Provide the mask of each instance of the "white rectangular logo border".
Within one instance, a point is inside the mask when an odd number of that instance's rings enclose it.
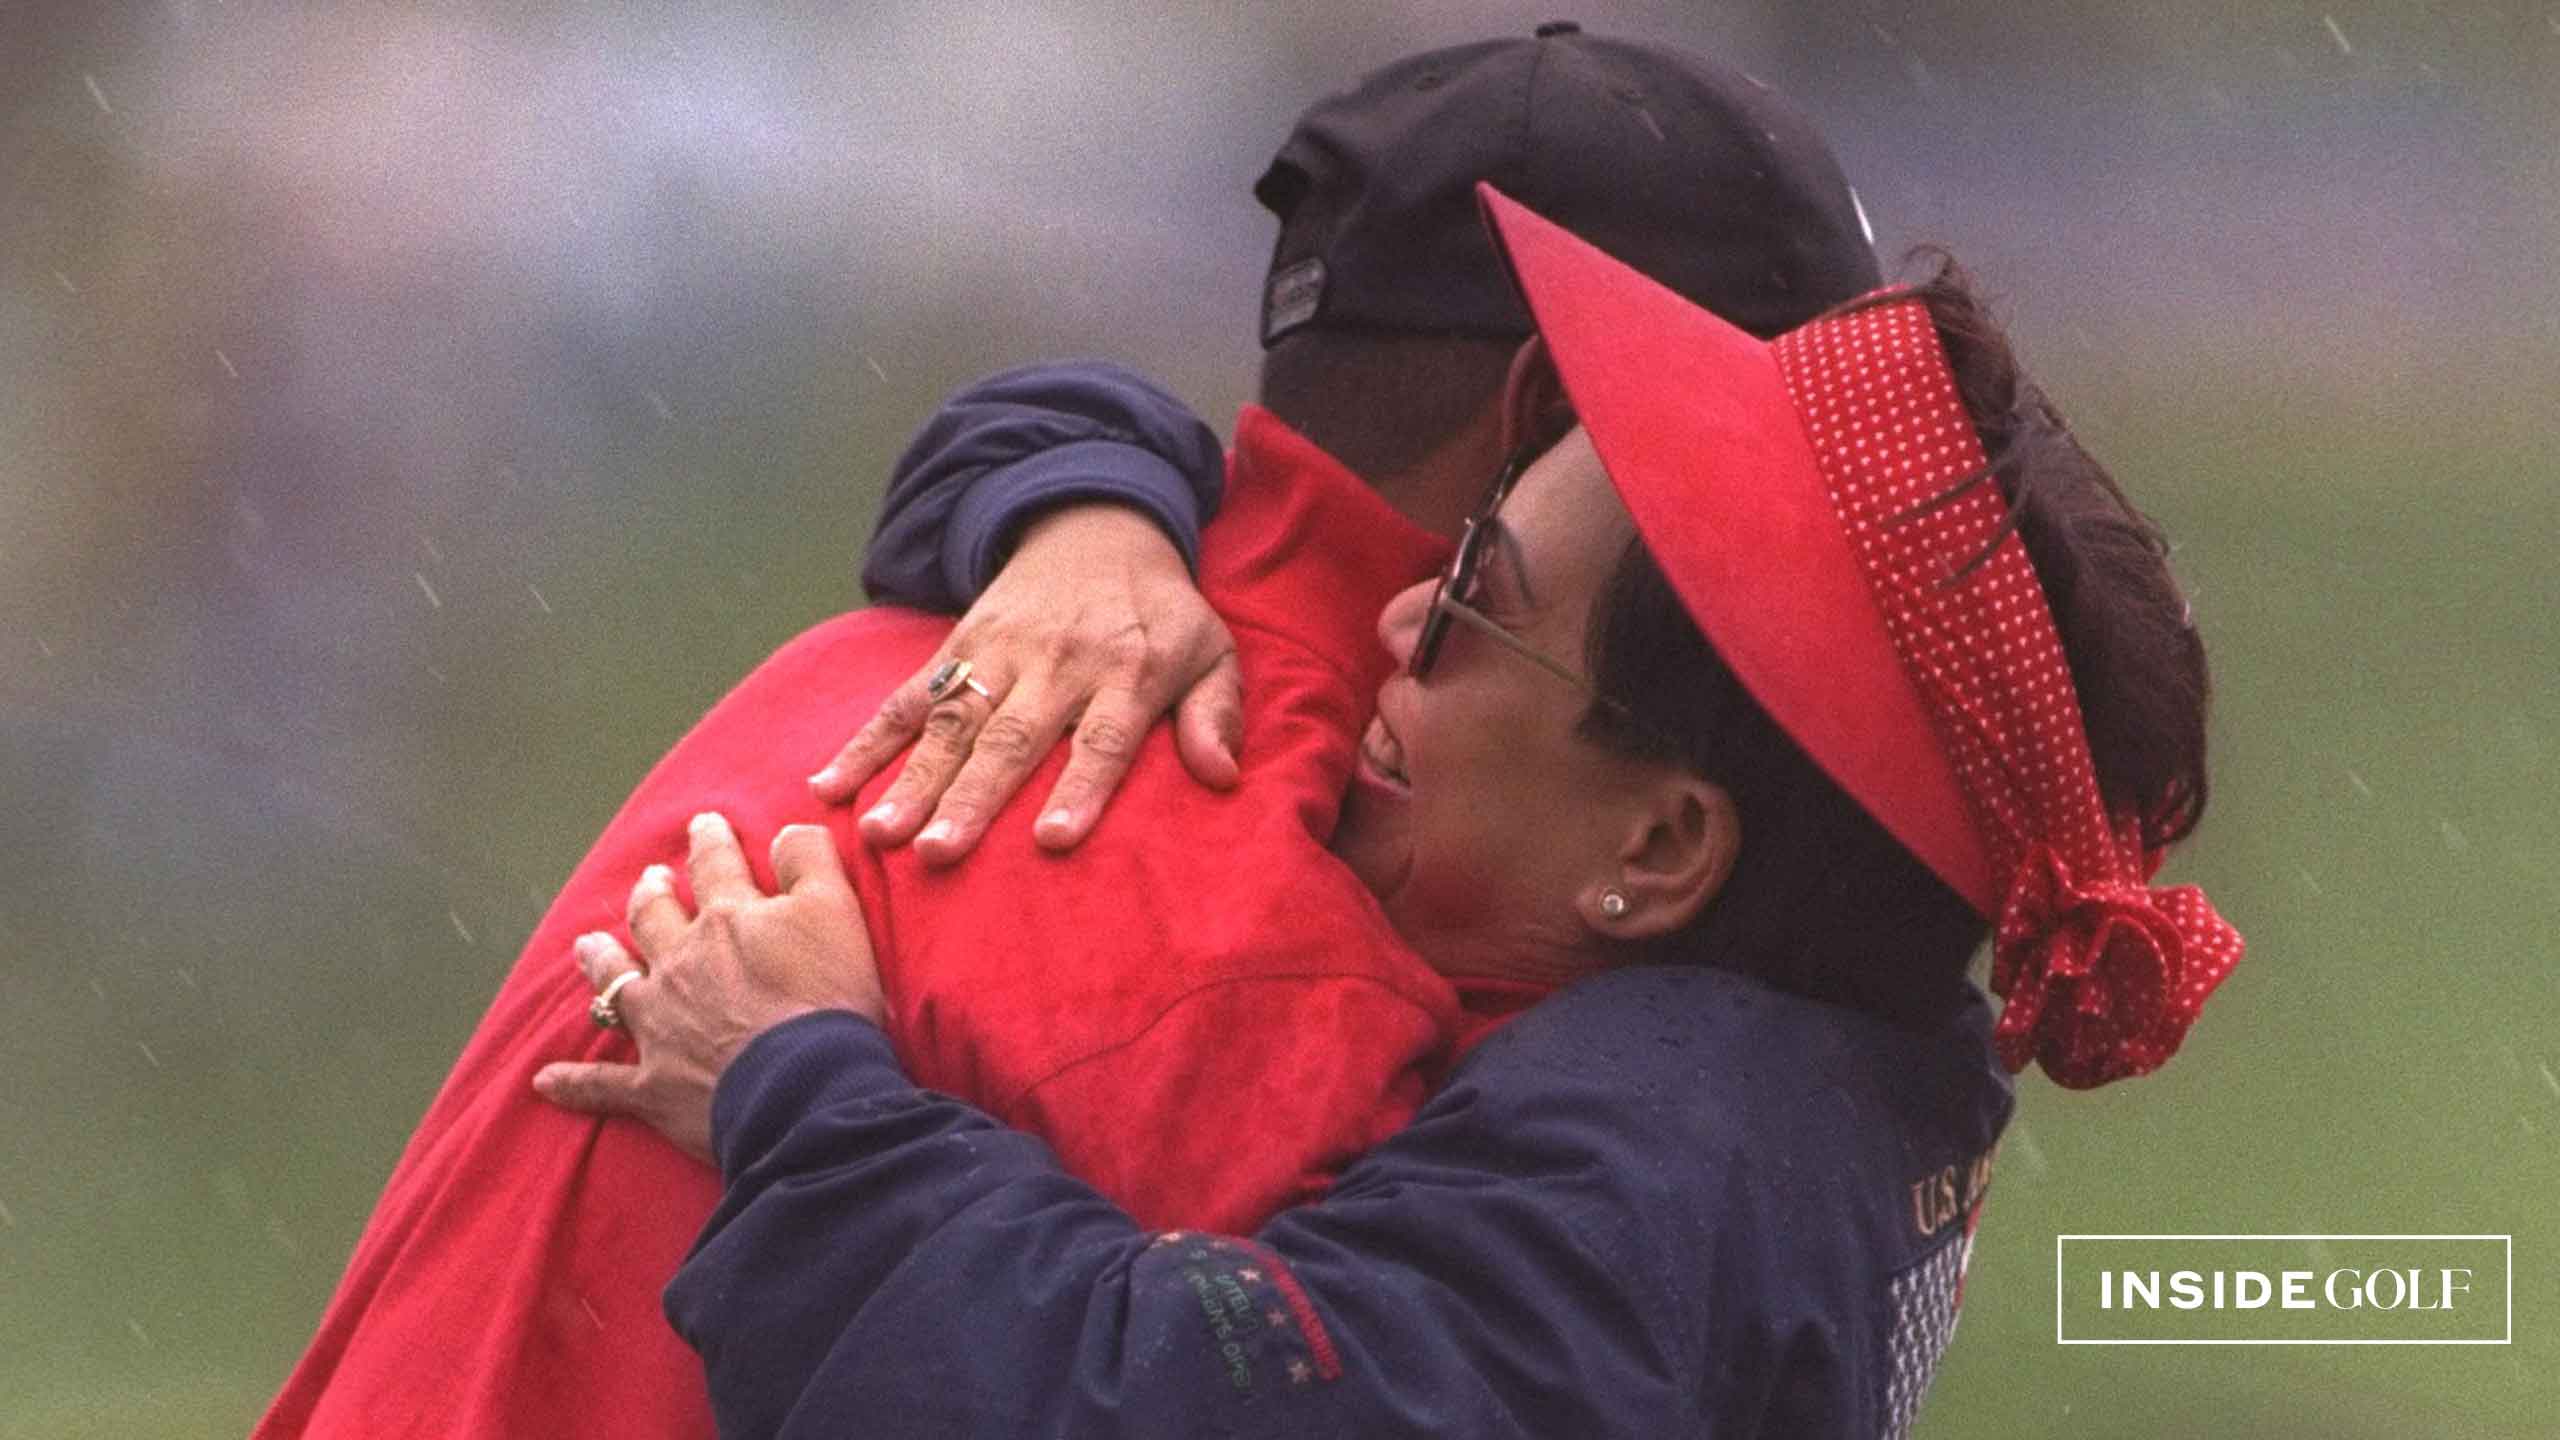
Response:
[[[2056,1344],[2064,1346],[2403,1345],[2511,1345],[2513,1328],[2513,1234],[2176,1234],[2058,1233],[2055,1238]],[[2506,1260],[2505,1335],[2496,1339],[2069,1339],[2063,1333],[2064,1292],[2062,1262],[2064,1242],[2072,1240],[2123,1241],[2154,1240],[2193,1241],[2431,1240],[2440,1241],[2502,1241]]]

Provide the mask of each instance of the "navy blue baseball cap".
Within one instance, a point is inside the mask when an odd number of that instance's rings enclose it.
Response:
[[[1829,147],[1803,112],[1742,72],[1675,49],[1583,34],[1572,21],[1540,25],[1532,37],[1481,42],[1420,54],[1388,65],[1306,111],[1253,191],[1281,222],[1264,294],[1261,334],[1265,348],[1302,327],[1513,338],[1529,335],[1531,322],[1485,231],[1473,187],[1483,180],[1738,327],[1767,338],[1881,283],[1866,218]]]

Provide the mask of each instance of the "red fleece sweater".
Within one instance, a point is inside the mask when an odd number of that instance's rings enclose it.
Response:
[[[763,847],[782,825],[824,821],[854,874],[891,1002],[891,1032],[919,1084],[942,1089],[1043,1138],[1142,1224],[1249,1234],[1267,1215],[1312,1196],[1349,1160],[1402,1126],[1461,1042],[1489,1020],[1461,1014],[1459,997],[1392,934],[1371,898],[1324,849],[1386,659],[1372,635],[1375,616],[1394,590],[1430,571],[1444,545],[1407,524],[1330,458],[1259,409],[1243,414],[1219,522],[1208,528],[1201,580],[1237,638],[1247,683],[1243,781],[1216,795],[1189,780],[1161,726],[1098,829],[1070,858],[1043,855],[1030,843],[1033,814],[1064,755],[1052,756],[966,864],[929,873],[908,852],[872,853],[852,833],[859,806],[819,809],[804,779],[891,687],[929,660],[949,621],[896,609],[842,615],[803,634],[759,667],[667,754],[599,837],[533,935],[388,1181],[309,1350],[257,1430],[258,1436],[709,1436],[713,1433],[697,1360],[667,1327],[659,1294],[711,1211],[719,1178],[634,1123],[598,1123],[537,1101],[529,1077],[542,1063],[568,1057],[630,1058],[629,1041],[585,1018],[587,988],[567,957],[573,936],[593,928],[619,931],[627,889],[651,863],[681,865],[688,817],[707,808],[728,814],[770,887]],[[1514,1009],[1523,996],[1469,996],[1469,1009]]]

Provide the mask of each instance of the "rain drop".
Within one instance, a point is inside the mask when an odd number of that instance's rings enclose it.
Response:
[[[137,1040],[135,1046],[149,1065],[156,1071],[165,1068],[155,1051],[145,1042]]]
[[[2324,14],[2321,20],[2342,55],[2352,56],[2353,49],[2343,31],[2333,16]]]
[[[2360,797],[2368,799],[2372,798],[2373,792],[2363,778],[2354,769],[2348,768],[2345,773],[2351,785]]]
[[[2008,1139],[2002,1143],[2004,1149],[2013,1143],[2031,1178],[2043,1178],[2049,1171],[2048,1162],[2024,1124],[2012,1123]]]
[[[448,918],[453,928],[466,945],[475,944],[474,936],[466,926],[456,910],[448,908]]]
[[[538,587],[528,581],[526,588],[543,614],[548,615],[554,613],[548,601]]]
[[[865,364],[878,379],[885,383],[889,378],[884,370],[874,357],[866,353],[862,358]]]
[[[213,352],[215,358],[228,377],[236,381],[240,378],[240,373],[222,348],[216,347]]]
[[[92,73],[84,72],[82,77],[88,92],[102,113],[111,116],[115,113],[98,80]]]
[[[423,573],[414,573],[413,577],[432,608],[441,609],[441,600]]]

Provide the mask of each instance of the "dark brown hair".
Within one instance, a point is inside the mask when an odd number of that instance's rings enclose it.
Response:
[[[1518,340],[1403,332],[1364,332],[1310,328],[1285,336],[1266,353],[1261,371],[1260,400],[1275,415],[1355,473],[1374,482],[1417,465],[1500,396]]]
[[[1726,887],[1689,928],[1664,940],[1659,956],[1747,971],[1791,991],[1891,1014],[1938,1005],[1988,933],[1988,924],[1857,805],[1770,719],[1711,648],[1642,544],[1630,544],[1595,602],[1585,644],[1596,687],[1633,710],[1641,727],[1596,704],[1581,720],[1584,735],[1619,752],[1677,763],[1725,788],[1740,815],[1741,847]],[[2194,830],[2205,805],[2206,656],[2166,562],[2167,541],[2071,434],[2057,408],[2020,369],[2011,347],[1953,257],[1932,249],[1926,279],[1840,308],[1917,298],[1928,307],[1991,466],[1963,484],[1997,483],[2051,606],[2078,693],[2102,796],[2110,814],[2135,821],[2146,847],[2164,847]],[[1647,732],[1685,738],[1678,754]]]

